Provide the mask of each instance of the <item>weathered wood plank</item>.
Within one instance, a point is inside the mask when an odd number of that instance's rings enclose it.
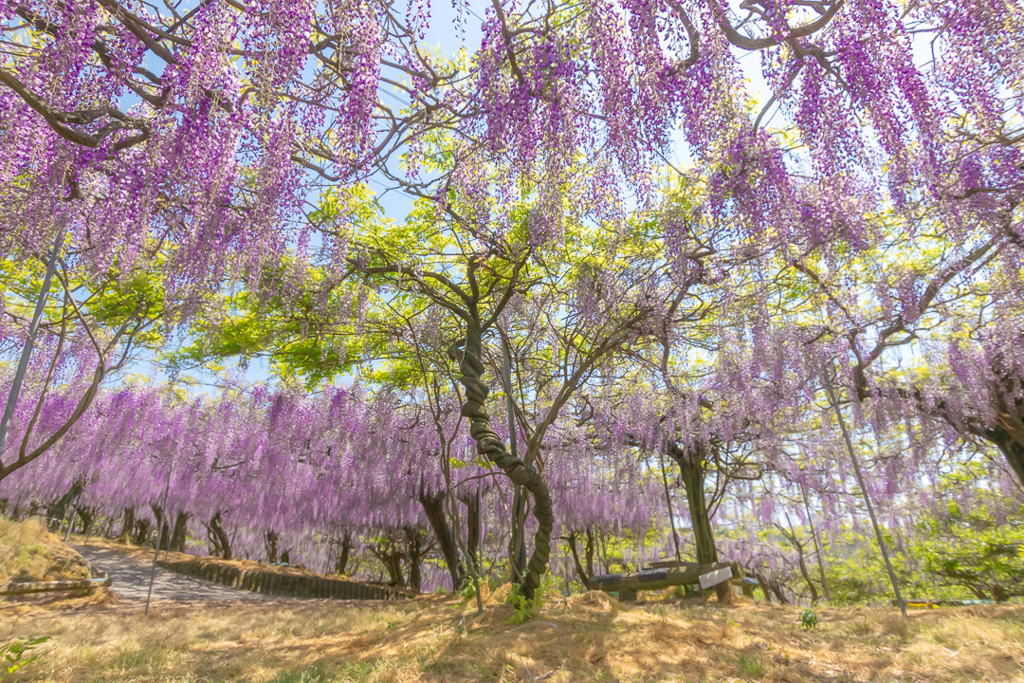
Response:
[[[0,595],[19,595],[44,592],[74,590],[86,590],[99,587],[109,587],[113,581],[108,578],[99,578],[96,579],[65,581],[9,583],[0,590]]]

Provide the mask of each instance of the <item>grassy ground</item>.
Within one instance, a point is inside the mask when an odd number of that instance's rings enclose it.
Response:
[[[53,581],[89,578],[88,567],[80,555],[63,544],[61,539],[47,531],[43,525],[36,520],[13,522],[0,515],[0,586],[9,582]]]
[[[146,619],[139,608],[96,597],[59,599],[45,605],[0,605],[0,644],[18,636],[53,636],[38,659],[12,681],[199,683],[209,681],[245,681],[249,683],[313,683],[371,681],[747,681],[1021,681],[1024,668],[1024,606],[997,606],[915,611],[906,623],[894,609],[819,608],[820,626],[807,632],[799,627],[799,609],[743,601],[730,607],[693,600],[624,605],[597,592],[549,602],[535,619],[515,627],[509,621],[513,609],[494,600],[482,616],[450,597],[432,596],[404,602],[348,604],[314,601],[284,600],[259,604],[159,605]]]

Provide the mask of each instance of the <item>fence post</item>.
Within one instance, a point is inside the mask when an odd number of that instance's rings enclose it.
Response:
[[[158,533],[156,543],[156,548],[151,573],[151,578],[147,594],[147,600],[144,615],[147,616],[151,598],[159,554],[160,546],[162,539],[162,531],[163,525],[162,520],[157,520],[157,525]],[[162,509],[162,515],[166,518],[167,513],[166,511],[173,460],[168,463],[168,470],[165,488],[165,494]]]
[[[844,418],[841,410],[827,369],[823,362],[822,371],[823,380],[829,400],[835,412],[846,445],[854,467],[855,474],[863,495],[870,518],[894,591],[898,605],[904,618],[907,618],[906,604],[902,597],[898,584],[889,556],[887,547],[876,518],[871,500],[863,478],[859,462]]]
[[[59,254],[65,238],[66,230],[62,224],[47,263],[47,268],[32,319],[30,323],[26,340],[19,362],[0,424],[0,454],[4,449],[6,440],[13,418],[16,406],[31,356],[35,340],[44,310],[53,275],[54,275]]]

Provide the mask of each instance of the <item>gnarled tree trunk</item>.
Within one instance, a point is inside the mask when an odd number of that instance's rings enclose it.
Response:
[[[401,564],[402,554],[391,544],[387,547],[375,549],[373,551],[383,565],[389,576],[389,585],[400,588],[405,586],[405,578],[404,580]]]
[[[567,538],[570,549],[572,554],[577,575],[585,590],[590,588],[590,580],[594,575],[594,535],[589,527],[585,531],[586,539],[585,553],[586,567],[581,563],[576,544],[576,539],[579,532],[572,531]]]
[[[82,533],[87,536],[90,534],[92,526],[95,520],[96,516],[94,509],[88,507],[80,506],[77,510],[77,517],[81,519],[82,525]]]
[[[467,506],[467,545],[466,549],[470,557],[467,559],[478,573],[482,571],[479,560],[480,536],[481,532],[480,501],[479,495],[474,495],[465,501]]]
[[[47,508],[48,525],[49,531],[56,531],[59,527],[61,522],[67,514],[68,508],[81,492],[83,488],[83,482],[76,480],[67,494],[63,496]]]
[[[230,546],[230,540],[222,526],[222,522],[221,511],[218,510],[212,518],[207,526],[208,534],[214,549],[214,556],[228,560],[232,559],[232,552]]]
[[[805,562],[804,551],[804,545],[798,542],[793,543],[797,547],[798,553],[798,563],[800,571],[809,588],[812,605],[816,605],[819,599],[817,589],[812,580]]]
[[[156,520],[157,536],[159,543],[159,550],[168,550],[170,543],[170,538],[171,532],[163,509],[155,505],[151,505]]]
[[[265,535],[265,548],[267,555],[267,562],[270,564],[276,564],[278,561],[278,535],[272,531],[268,531]]]
[[[351,534],[347,532],[342,541],[335,564],[335,572],[340,575],[345,575],[351,550]]]
[[[766,602],[771,603],[772,601],[772,592],[764,578],[760,572],[754,572],[755,576],[762,591],[764,595]]]
[[[423,547],[418,528],[406,527],[407,546],[409,559],[409,587],[417,593],[421,591],[422,580],[421,565],[423,557]]]
[[[134,535],[133,539],[133,543],[138,546],[143,546],[147,544],[152,528],[152,523],[146,518],[136,520],[135,526],[133,531]]]
[[[131,537],[135,526],[135,512],[133,507],[128,507],[124,509],[121,531],[118,540],[122,543],[127,543],[131,541]]]
[[[174,526],[172,530],[168,547],[170,551],[179,552],[184,552],[187,536],[187,522],[189,515],[183,512],[179,512],[176,516]]]
[[[449,349],[450,356],[459,363],[460,376],[459,380],[466,390],[466,398],[460,413],[470,421],[470,434],[476,443],[478,453],[487,457],[489,461],[500,467],[513,483],[524,487],[535,500],[531,511],[539,524],[534,537],[534,550],[527,567],[520,589],[525,598],[532,599],[546,569],[550,555],[550,539],[554,521],[551,497],[545,482],[539,472],[508,453],[503,443],[492,427],[489,415],[484,406],[490,390],[480,379],[484,372],[481,356],[482,344],[482,331],[478,323],[479,313],[474,307],[470,312],[472,320],[467,326],[466,337],[462,350],[456,345]]]
[[[696,560],[701,564],[711,564],[720,561],[705,494],[706,456],[706,445],[696,443],[687,450],[670,443],[669,453],[679,466],[687,498],[694,536]],[[724,599],[730,589],[730,584],[727,582],[716,585],[715,590],[719,599]]]
[[[466,578],[466,574],[459,558],[458,549],[451,528],[448,524],[444,511],[444,493],[428,493],[423,491],[419,494],[419,499],[436,538],[453,582],[453,590],[458,591],[463,588]]]

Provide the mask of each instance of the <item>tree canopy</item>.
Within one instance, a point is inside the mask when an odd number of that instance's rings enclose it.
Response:
[[[828,593],[824,557],[840,543],[852,553],[895,548],[897,577],[921,582],[924,574],[1001,600],[1023,590],[1014,575],[1024,491],[1024,222],[1024,8],[1019,1],[699,0],[454,3],[458,22],[478,21],[479,44],[457,39],[443,9],[370,0],[253,3],[92,1],[3,3],[0,74],[0,386],[7,398],[0,438],[0,496],[9,511],[67,503],[67,495],[142,541],[173,514],[198,551],[288,557],[344,573],[351,551],[396,582],[422,583],[421,562],[443,563],[453,590],[501,568],[532,598],[550,568],[586,584],[598,564],[637,567],[654,557],[740,560],[783,600],[798,570],[812,600]],[[972,560],[959,551],[966,534],[978,545]]]

